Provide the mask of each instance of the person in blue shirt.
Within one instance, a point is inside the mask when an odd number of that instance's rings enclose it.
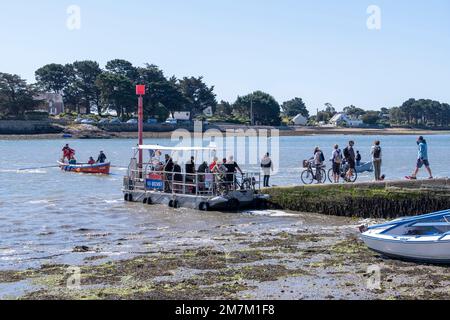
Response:
[[[429,179],[433,179],[432,171],[431,170],[428,155],[428,146],[426,141],[423,136],[420,136],[417,141],[418,149],[418,158],[416,168],[410,179],[415,180],[417,179],[417,173],[418,175],[420,169],[424,166],[429,174]]]

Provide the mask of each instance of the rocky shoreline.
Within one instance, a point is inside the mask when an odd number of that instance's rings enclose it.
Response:
[[[44,121],[0,121],[0,140],[55,139],[61,139],[69,137],[76,139],[111,139],[115,138],[130,139],[137,139],[137,126],[124,124],[122,125],[88,125],[72,124],[62,121],[58,122]],[[252,127],[240,125],[213,124],[204,130],[211,129],[218,130],[224,133],[228,130],[234,130],[236,135],[253,133],[248,129],[254,129],[256,133],[260,130],[267,130],[278,129],[280,136],[300,136],[323,135],[421,135],[450,134],[449,130],[428,130],[401,128],[373,129],[369,128],[341,128],[307,127],[270,127],[262,126]],[[178,128],[169,126],[157,125],[145,125],[144,137],[149,138],[171,138],[175,129],[183,129],[193,132],[194,127],[182,127]]]
[[[80,266],[80,287],[72,287],[70,266],[49,264],[43,265],[40,269],[17,271],[0,271],[0,286],[3,292],[17,292],[8,296],[3,294],[2,299],[41,300],[75,299],[80,300],[123,300],[142,299],[146,300],[167,299],[173,300],[210,299],[228,300],[233,299],[273,299],[301,299],[314,300],[365,299],[406,300],[415,299],[450,299],[448,267],[444,266],[421,265],[405,262],[385,259],[379,255],[368,250],[360,240],[354,226],[338,226],[327,228],[326,232],[317,229],[301,228],[280,232],[265,232],[260,239],[237,231],[235,226],[224,226],[224,234],[215,240],[220,242],[221,246],[181,247],[171,250],[153,250],[125,260],[113,261],[98,253],[80,252],[84,257],[84,264]],[[380,270],[380,283],[371,286],[373,275],[370,270],[374,266]],[[349,224],[358,222],[349,219]]]

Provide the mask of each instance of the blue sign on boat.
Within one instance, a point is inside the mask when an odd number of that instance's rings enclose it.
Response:
[[[164,184],[162,180],[158,180],[148,179],[146,181],[146,187],[147,189],[156,190],[164,190]]]

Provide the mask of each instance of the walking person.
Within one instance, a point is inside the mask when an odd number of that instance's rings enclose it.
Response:
[[[355,174],[356,170],[356,157],[354,149],[355,142],[350,140],[348,145],[344,150],[344,156],[346,161],[348,165],[348,170],[346,174],[346,179],[347,181],[351,181],[354,174]]]
[[[268,152],[263,158],[261,161],[261,166],[264,176],[264,186],[265,188],[269,187],[269,185],[271,174],[274,169],[273,163],[270,157],[270,155]]]
[[[420,169],[424,166],[429,174],[429,179],[433,179],[432,171],[431,170],[428,155],[428,146],[427,142],[422,135],[417,139],[418,151],[418,158],[415,171],[413,172],[412,176],[406,177],[408,179],[412,180],[416,180]]]
[[[339,183],[341,172],[341,167],[343,160],[342,151],[340,150],[338,145],[336,144],[333,151],[331,160],[332,162],[333,178],[333,182],[335,183]]]
[[[371,151],[372,158],[374,169],[375,177],[375,181],[381,181],[383,180],[381,175],[382,157],[382,149],[380,145],[380,141],[375,141]]]

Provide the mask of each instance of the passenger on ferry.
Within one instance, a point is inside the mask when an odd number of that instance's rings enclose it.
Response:
[[[182,169],[180,165],[179,165],[177,161],[174,161],[173,164],[173,174],[174,172],[173,179],[174,183],[173,190],[177,193],[178,193],[183,190],[183,186],[181,185],[180,185],[183,181]]]
[[[238,171],[242,176],[243,174],[243,172],[239,166],[234,160],[234,156],[230,156],[228,160],[225,165],[225,166],[227,169],[227,177],[226,175],[227,184],[231,186],[231,185],[236,184],[235,175]]]

